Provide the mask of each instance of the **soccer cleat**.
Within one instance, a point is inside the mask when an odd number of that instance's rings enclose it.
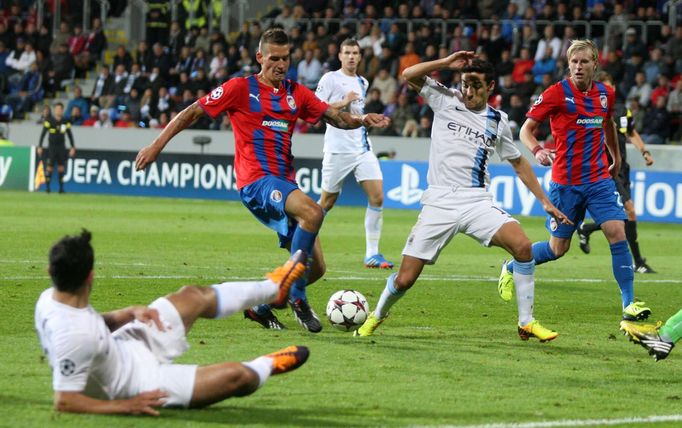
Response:
[[[354,336],[359,336],[364,337],[373,335],[374,331],[383,323],[387,316],[385,316],[382,318],[377,318],[372,311],[368,316],[366,320],[361,327],[354,332]]]
[[[322,330],[322,326],[317,315],[307,302],[301,299],[297,299],[296,301],[290,303],[295,317],[299,324],[311,333],[317,333]]]
[[[498,292],[502,300],[508,302],[512,299],[514,288],[514,284],[513,273],[509,271],[507,267],[508,262],[509,261],[505,260],[502,265],[501,271],[498,282]]]
[[[533,320],[528,324],[524,326],[518,325],[518,333],[520,338],[525,341],[529,340],[529,338],[533,337],[537,338],[541,342],[545,342],[550,341],[554,339],[558,336],[557,332],[546,328],[541,325],[537,320]]]
[[[265,314],[259,314],[252,309],[248,309],[244,311],[244,317],[260,324],[264,329],[282,330],[286,328],[269,309]]]
[[[393,262],[386,260],[382,254],[378,253],[378,254],[368,257],[364,258],[365,267],[370,268],[388,269],[392,269],[394,266]]]
[[[590,238],[589,234],[584,231],[583,227],[584,223],[581,223],[578,227],[576,231],[579,239],[579,246],[583,253],[588,254],[590,253],[591,249],[589,243],[589,238]]]
[[[630,321],[623,320],[620,324],[620,329],[629,339],[632,343],[639,344],[647,350],[649,354],[657,361],[664,359],[669,355],[675,344],[664,340],[659,336],[659,331],[661,324],[660,320],[656,325],[650,324],[636,324]]]
[[[651,268],[646,262],[646,260],[642,260],[642,262],[638,264],[636,264],[635,268],[635,272],[639,273],[648,274],[656,273],[656,271]]]
[[[303,250],[298,250],[292,255],[284,265],[277,268],[273,271],[267,274],[266,277],[275,283],[279,285],[279,289],[276,299],[270,304],[274,307],[280,309],[286,306],[289,296],[290,289],[294,282],[304,275],[306,268],[305,264],[307,257]]]
[[[296,346],[292,345],[273,353],[266,355],[266,357],[273,359],[271,375],[275,375],[285,373],[296,369],[306,362],[309,356],[309,349],[304,346]]]
[[[632,321],[639,321],[647,319],[651,313],[650,308],[646,307],[644,302],[635,301],[623,309],[623,320]]]

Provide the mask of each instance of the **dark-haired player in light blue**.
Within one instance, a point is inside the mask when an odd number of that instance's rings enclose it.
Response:
[[[140,151],[136,160],[136,169],[142,169],[155,160],[161,151],[174,135],[188,127],[204,114],[215,117],[224,112],[229,114],[234,131],[235,145],[235,172],[242,202],[258,220],[278,233],[280,245],[293,253],[301,249],[311,256],[308,276],[296,282],[292,288],[290,304],[299,323],[307,330],[316,333],[322,329],[319,319],[308,303],[305,287],[323,276],[325,269],[323,255],[317,236],[323,221],[322,208],[299,189],[296,183],[291,150],[291,137],[298,118],[313,123],[323,119],[338,128],[349,129],[365,126],[387,127],[389,120],[378,114],[353,115],[339,110],[318,99],[313,92],[302,85],[285,79],[290,60],[289,38],[283,30],[274,28],[262,34],[256,58],[263,69],[257,74],[229,80],[178,114],[161,133],[153,143]],[[284,329],[267,304],[245,311],[245,316],[267,328]]]
[[[621,290],[623,320],[645,320],[652,311],[642,303],[634,300],[634,273],[632,260],[625,234],[624,224],[626,216],[613,179],[620,169],[621,158],[617,143],[616,131],[612,116],[615,94],[614,89],[592,79],[597,68],[598,50],[591,40],[573,40],[567,52],[570,76],[546,89],[527,113],[527,119],[520,131],[520,139],[534,155],[540,164],[547,166],[552,165],[552,180],[550,184],[550,201],[568,216],[573,225],[557,224],[554,219],[548,218],[547,225],[551,235],[550,240],[534,243],[532,249],[535,264],[540,264],[560,258],[569,250],[572,234],[583,219],[587,210],[601,228],[611,247],[613,274]],[[556,147],[556,154],[541,147],[533,134],[539,124],[549,118]],[[511,299],[514,285],[511,273],[512,265],[506,262],[502,268],[498,288],[501,297],[505,300]],[[614,164],[609,166],[606,149],[610,152]]]

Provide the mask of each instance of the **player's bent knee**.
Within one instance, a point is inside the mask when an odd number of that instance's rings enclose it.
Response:
[[[416,281],[417,278],[411,275],[399,274],[395,277],[393,285],[395,289],[399,291],[406,291],[412,287]]]
[[[513,258],[518,261],[525,262],[529,261],[533,258],[532,249],[532,245],[529,240],[525,240],[518,243],[511,248]]]

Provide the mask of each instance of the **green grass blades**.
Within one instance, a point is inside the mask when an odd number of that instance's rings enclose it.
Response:
[[[191,348],[179,362],[204,364],[227,360],[245,361],[291,344],[308,345],[312,351],[308,363],[293,373],[272,378],[253,396],[232,399],[203,410],[163,410],[160,418],[57,414],[52,409],[51,377],[33,329],[33,309],[39,293],[49,285],[45,262],[50,245],[65,234],[74,234],[84,227],[92,231],[96,255],[96,279],[91,304],[100,311],[146,302],[186,284],[207,285],[221,281],[259,279],[289,256],[277,247],[276,235],[261,225],[240,203],[152,198],[0,192],[3,231],[0,240],[0,369],[0,426],[125,427],[300,426],[316,427],[443,426],[547,422],[547,427],[577,424],[631,426],[653,420],[649,416],[673,416],[655,426],[679,426],[682,415],[682,357],[676,348],[667,360],[657,363],[618,333],[621,296],[612,275],[608,245],[600,232],[592,235],[592,255],[582,255],[577,245],[561,260],[537,267],[535,315],[545,326],[561,333],[552,343],[521,342],[516,334],[516,301],[506,304],[498,297],[496,286],[500,263],[507,256],[502,249],[485,249],[466,236],[457,236],[443,252],[437,264],[426,268],[417,284],[394,307],[390,318],[369,338],[356,338],[332,328],[325,320],[323,333],[312,335],[299,328],[288,309],[277,313],[289,329],[274,333],[236,316],[226,320],[201,320],[189,335]],[[329,296],[338,289],[358,289],[375,306],[389,272],[364,268],[364,208],[335,207],[326,218],[321,235],[328,270],[325,278],[309,288],[310,303],[322,315]],[[682,226],[639,223],[640,247],[658,275],[636,275],[636,296],[651,306],[654,319],[665,319],[682,307],[682,265],[679,260]],[[385,210],[381,251],[398,266],[404,243],[418,212]],[[543,218],[520,218],[531,240],[547,239]]]

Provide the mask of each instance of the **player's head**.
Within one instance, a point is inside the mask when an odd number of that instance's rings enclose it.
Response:
[[[73,293],[78,291],[85,285],[91,282],[94,262],[94,251],[90,243],[91,239],[91,233],[84,228],[79,236],[66,236],[61,239],[50,249],[49,256],[49,273],[55,287],[60,291]]]
[[[575,85],[582,90],[587,90],[591,84],[598,67],[598,47],[590,40],[581,39],[572,41],[567,51],[567,55],[569,66],[570,77]]]
[[[61,102],[54,103],[52,111],[54,116],[60,119],[63,116],[64,106]]]
[[[355,73],[362,57],[361,49],[357,40],[351,38],[343,41],[340,46],[339,59],[341,62],[343,70],[351,73]]]
[[[483,110],[485,107],[490,94],[495,86],[495,73],[493,65],[489,62],[475,57],[470,63],[461,69],[462,74],[461,85],[464,102],[467,108],[473,110]]]
[[[260,75],[268,81],[276,85],[283,81],[289,68],[290,54],[289,38],[286,32],[280,28],[271,28],[264,32],[260,39],[258,50],[256,54],[256,58],[262,69]]]

